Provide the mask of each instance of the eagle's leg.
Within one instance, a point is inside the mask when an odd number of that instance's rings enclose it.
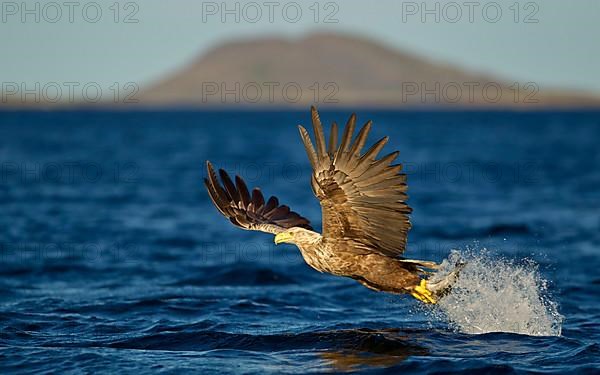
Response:
[[[417,299],[425,303],[429,303],[434,304],[437,302],[433,294],[427,287],[427,280],[421,278],[420,285],[414,286],[410,294]]]
[[[437,298],[442,296],[448,293],[458,278],[460,273],[466,264],[467,263],[462,262],[455,265],[455,269],[443,278],[436,281],[421,279],[420,284],[412,288],[411,295],[422,302],[434,304],[437,302]]]

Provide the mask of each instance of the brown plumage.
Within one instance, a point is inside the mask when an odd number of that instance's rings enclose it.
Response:
[[[409,293],[424,302],[435,303],[434,295],[447,288],[452,280],[448,279],[434,285],[428,285],[422,277],[428,275],[427,269],[434,269],[438,266],[432,262],[402,259],[411,225],[408,216],[412,209],[406,204],[407,194],[406,175],[401,172],[402,164],[392,164],[398,155],[397,151],[376,159],[389,137],[382,138],[365,152],[361,153],[371,127],[370,120],[361,128],[356,137],[352,140],[356,124],[356,115],[352,115],[348,121],[339,142],[337,124],[333,124],[327,142],[317,110],[312,107],[312,121],[315,139],[314,145],[307,130],[299,125],[300,134],[312,169],[311,186],[322,207],[322,234],[313,231],[308,220],[278,202],[277,198],[271,197],[266,203],[260,190],[254,189],[251,195],[243,180],[237,175],[234,183],[224,170],[219,170],[221,183],[210,162],[207,162],[208,178],[204,181],[210,197],[219,211],[235,225],[243,229],[264,231],[275,235],[275,243],[285,242],[295,244],[300,250],[305,261],[316,270],[355,279],[370,289],[395,293]]]
[[[209,196],[218,210],[236,226],[248,230],[256,230],[276,234],[288,228],[298,227],[312,230],[307,219],[292,211],[285,205],[280,205],[277,198],[272,195],[266,202],[260,189],[254,188],[251,195],[242,177],[236,176],[235,185],[228,175],[222,168],[219,172],[223,186],[219,182],[211,163],[207,161],[208,178],[204,180]]]

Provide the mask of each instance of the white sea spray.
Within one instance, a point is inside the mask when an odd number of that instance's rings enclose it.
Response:
[[[434,275],[434,279],[441,277],[452,271],[458,262],[467,262],[450,292],[439,300],[432,313],[436,316],[445,318],[456,331],[471,334],[478,334],[492,332],[506,332],[538,336],[560,336],[563,318],[558,311],[557,304],[552,300],[547,287],[547,281],[541,277],[537,264],[531,260],[517,261],[494,257],[485,249],[476,253],[472,251],[462,252],[453,249],[450,255],[442,264],[440,271]]]

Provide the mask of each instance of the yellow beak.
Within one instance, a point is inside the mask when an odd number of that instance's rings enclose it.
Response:
[[[292,239],[292,235],[286,232],[280,232],[282,233],[278,233],[274,238],[275,245],[276,244],[284,243],[286,242],[290,242]]]

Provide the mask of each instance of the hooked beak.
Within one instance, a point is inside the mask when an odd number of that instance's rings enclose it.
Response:
[[[292,235],[286,232],[280,232],[282,233],[278,233],[274,238],[274,241],[276,245],[281,243],[290,242],[292,239]]]

